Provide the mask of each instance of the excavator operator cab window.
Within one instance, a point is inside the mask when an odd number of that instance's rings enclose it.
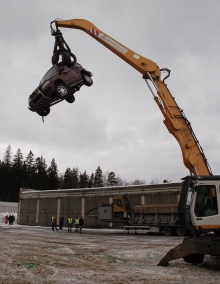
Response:
[[[201,217],[212,216],[218,214],[218,207],[217,202],[216,189],[215,185],[200,185],[195,188],[195,189],[197,193],[196,195],[195,208],[195,214],[197,217]]]
[[[118,205],[116,206],[123,208],[123,206],[122,199],[114,199],[114,205]]]

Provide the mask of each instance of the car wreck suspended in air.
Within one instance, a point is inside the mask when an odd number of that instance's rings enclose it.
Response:
[[[29,110],[35,112],[43,117],[48,115],[50,112],[50,107],[64,100],[65,100],[69,103],[73,103],[75,100],[74,92],[79,91],[83,85],[90,86],[93,84],[92,76],[91,72],[83,68],[77,61],[76,56],[72,53],[68,46],[65,42],[62,36],[58,34],[55,39],[55,46],[52,58],[52,62],[53,66],[48,70],[41,80],[39,85],[33,92],[29,97],[28,104],[29,102]],[[58,61],[61,57],[61,62]]]

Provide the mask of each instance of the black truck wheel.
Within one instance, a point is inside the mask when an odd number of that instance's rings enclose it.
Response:
[[[163,231],[163,235],[166,236],[171,236],[172,235],[172,231],[171,227],[164,227]]]
[[[186,232],[185,230],[180,227],[179,226],[176,230],[176,234],[181,237],[185,236]]]

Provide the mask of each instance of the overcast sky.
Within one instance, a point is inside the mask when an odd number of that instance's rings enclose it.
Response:
[[[41,117],[28,110],[28,98],[51,65],[51,57],[55,41],[50,32],[50,22],[56,18],[67,19],[79,18],[89,20],[105,33],[137,53],[154,61],[162,68],[171,68],[171,76],[166,82],[169,89],[179,105],[184,111],[205,153],[214,174],[220,174],[220,37],[220,0],[187,0],[183,1],[173,0],[114,0],[110,1],[96,0],[73,0],[59,1],[55,0],[39,1],[24,0],[16,1],[1,1],[1,22],[0,50],[1,58],[0,79],[1,85],[0,94],[1,98],[0,109],[0,159],[3,160],[6,147],[10,144],[14,155],[20,147],[25,159],[31,149],[36,158],[42,155],[46,160],[48,167],[54,157],[60,174],[68,168],[77,167],[82,173],[86,170],[89,175],[100,166],[103,172],[112,171],[126,180],[143,179],[148,183],[156,179],[160,182],[166,178],[176,182],[189,173],[183,164],[181,151],[178,143],[168,132],[163,123],[163,117],[140,73],[126,63],[83,31],[71,29],[62,29],[63,36],[80,63],[94,74],[92,87],[83,86],[76,94],[75,104],[69,104],[64,101],[51,108],[51,112],[43,124]]]

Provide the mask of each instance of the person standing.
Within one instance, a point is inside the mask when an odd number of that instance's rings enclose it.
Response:
[[[11,213],[8,218],[9,225],[12,225],[13,223],[12,219],[13,220]]]
[[[15,216],[13,214],[11,220],[11,224],[12,226],[15,220]]]
[[[64,222],[64,218],[62,215],[59,220],[59,226],[60,230],[62,230]]]
[[[72,224],[73,222],[71,217],[68,217],[67,220],[68,232],[71,232],[72,230]]]
[[[76,216],[74,224],[75,224],[75,231],[76,233],[79,229],[79,218],[80,217]]]
[[[82,216],[79,218],[79,229],[80,235],[82,232],[82,228],[84,224],[84,220]]]
[[[53,216],[51,218],[52,230],[54,231],[55,228],[58,232],[57,224],[56,219],[56,218],[57,217]]]
[[[5,224],[8,224],[8,220],[9,218],[7,214],[5,217]]]

